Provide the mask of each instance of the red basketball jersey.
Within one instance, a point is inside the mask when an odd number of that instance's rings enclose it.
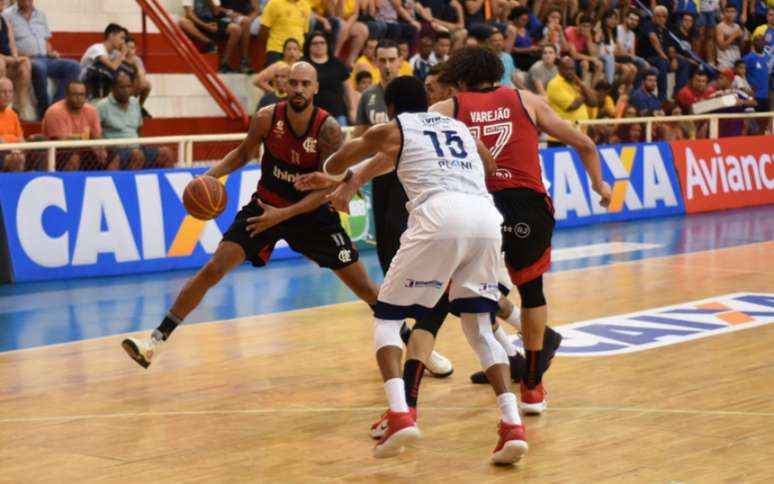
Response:
[[[467,91],[458,93],[455,99],[455,117],[467,125],[475,137],[479,138],[489,149],[495,158],[498,166],[496,174],[487,178],[487,186],[490,192],[494,192],[511,188],[528,188],[541,193],[546,193],[542,178],[539,156],[539,131],[525,109],[518,91],[504,86],[480,91]]]
[[[264,152],[261,163],[261,176],[257,190],[258,196],[264,201],[273,205],[282,207],[292,205],[305,197],[308,193],[295,190],[293,183],[298,175],[317,171],[321,162],[318,151],[317,144],[320,128],[329,115],[325,110],[315,107],[311,115],[310,120],[305,132],[300,134],[294,133],[287,118],[287,111],[288,107],[286,102],[280,102],[275,105],[271,130],[264,140]]]

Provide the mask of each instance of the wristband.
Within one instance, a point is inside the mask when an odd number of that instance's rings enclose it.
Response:
[[[332,157],[329,157],[323,164],[323,170],[322,168],[323,173],[324,173],[330,177],[335,181],[340,182],[349,180],[352,176],[352,173],[350,169],[348,169],[338,175],[329,173],[328,168],[328,163]]]

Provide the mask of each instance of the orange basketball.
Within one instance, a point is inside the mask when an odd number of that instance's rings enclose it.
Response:
[[[189,214],[195,218],[201,220],[210,220],[215,218],[223,212],[227,203],[227,194],[223,185],[214,177],[203,175],[194,179],[187,185],[183,195],[183,203]]]

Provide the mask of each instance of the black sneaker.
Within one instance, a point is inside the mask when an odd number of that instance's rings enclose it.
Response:
[[[240,72],[244,74],[252,74],[256,73],[256,71],[248,62],[243,60],[240,65]]]
[[[217,47],[216,43],[211,41],[204,47],[203,52],[205,54],[212,54],[217,53]]]
[[[544,341],[543,350],[539,351],[538,357],[542,360],[544,371],[548,370],[558,348],[560,347],[562,340],[561,334],[546,325],[544,336]]]
[[[526,361],[523,355],[517,350],[516,356],[511,357],[509,356],[510,369],[512,381],[515,383],[520,383],[522,373],[525,371],[526,365]],[[471,382],[475,384],[488,384],[489,382],[485,372],[480,371],[470,375]]]
[[[238,73],[227,64],[222,64],[219,68],[218,72],[224,74],[225,74]]]
[[[143,107],[141,107],[141,114],[143,118],[147,119],[151,119],[153,116]]]

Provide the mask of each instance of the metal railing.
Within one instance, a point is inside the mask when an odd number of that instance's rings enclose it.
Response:
[[[181,135],[127,139],[73,140],[65,141],[49,141],[0,144],[0,152],[18,151],[25,152],[45,152],[45,171],[56,172],[57,160],[57,152],[61,150],[73,150],[95,148],[119,148],[135,146],[164,145],[171,148],[176,160],[175,166],[181,167],[204,166],[218,161],[245,137],[247,133],[232,133],[228,134],[192,135]],[[653,126],[660,123],[671,123],[689,121],[709,121],[709,138],[718,138],[719,122],[723,120],[753,119],[768,118],[772,123],[768,129],[769,134],[774,124],[774,112],[757,113],[714,114],[604,119],[578,121],[577,126],[591,126],[605,124],[630,124],[637,123],[645,125],[645,141],[653,141]],[[353,128],[342,128],[348,137]]]
[[[719,135],[719,125],[721,120],[743,120],[768,118],[774,123],[774,112],[758,112],[754,113],[733,113],[667,116],[651,117],[611,118],[575,121],[576,126],[588,126],[618,124],[645,124],[645,141],[649,142],[653,141],[653,126],[657,124],[672,123],[690,121],[690,122],[705,121],[709,121],[709,132],[708,137],[715,140]],[[771,133],[771,127],[766,131]]]

